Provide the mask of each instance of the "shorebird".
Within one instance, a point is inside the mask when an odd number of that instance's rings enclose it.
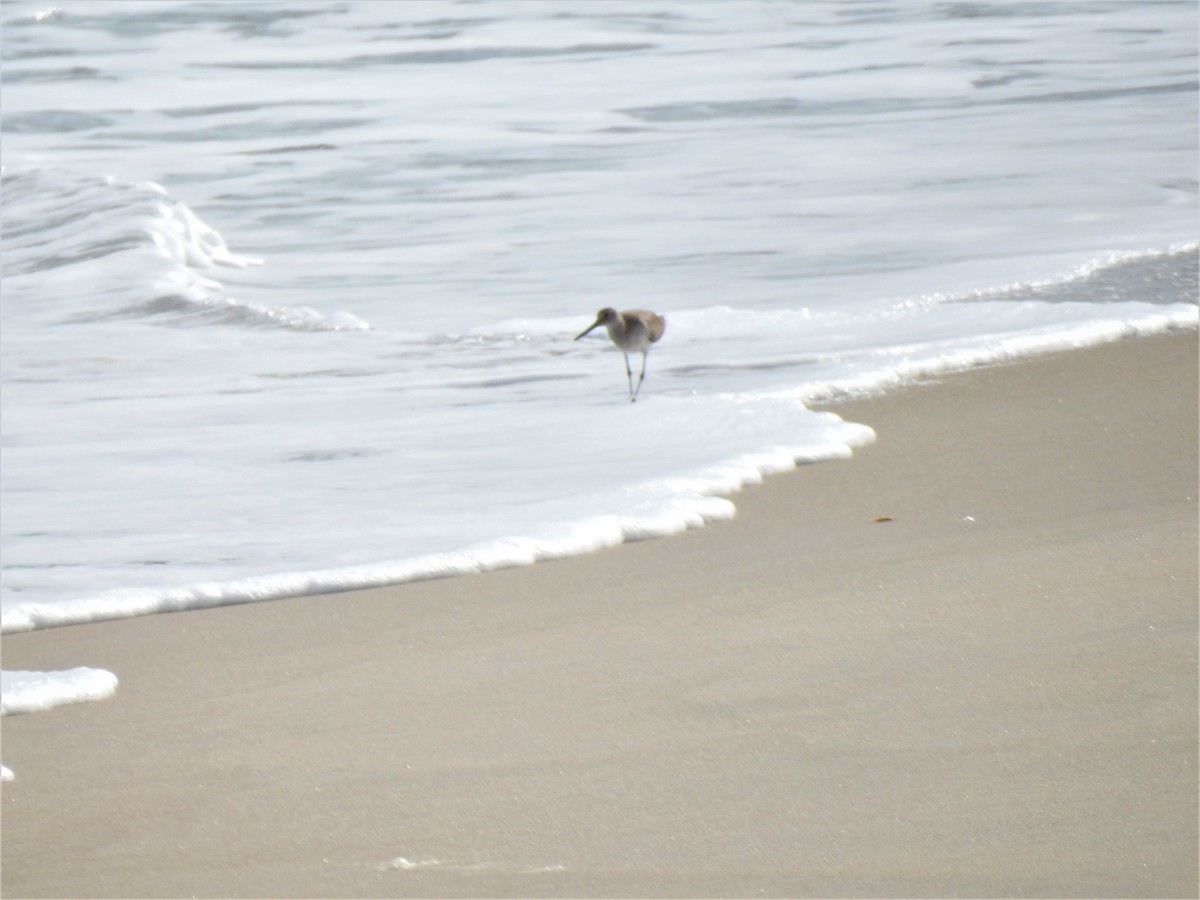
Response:
[[[645,376],[647,354],[650,347],[662,337],[665,329],[665,320],[654,312],[634,309],[619,312],[611,307],[600,310],[594,323],[576,337],[577,341],[601,325],[605,326],[613,343],[623,352],[629,385],[629,402],[635,402]],[[633,382],[628,353],[639,350],[642,355],[642,369],[635,389]]]

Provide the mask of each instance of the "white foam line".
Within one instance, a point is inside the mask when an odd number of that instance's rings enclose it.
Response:
[[[1019,334],[1002,338],[987,346],[966,347],[950,354],[933,355],[929,358],[891,362],[877,370],[865,372],[855,379],[808,385],[801,391],[787,390],[780,394],[799,397],[805,404],[881,394],[921,378],[960,372],[983,366],[1026,359],[1049,353],[1088,348],[1127,339],[1195,329],[1200,323],[1200,307],[1188,306],[1157,312],[1132,320],[1113,320],[1090,322],[1067,328],[1059,328],[1047,333]]]
[[[625,542],[666,536],[735,516],[735,505],[720,494],[732,494],[746,484],[760,482],[762,476],[804,462],[849,456],[852,447],[871,442],[875,434],[867,427],[848,424],[835,446],[798,447],[779,452],[747,455],[684,477],[669,479],[673,490],[656,509],[633,515],[609,515],[568,523],[550,534],[501,538],[454,551],[395,561],[320,570],[249,577],[232,581],[195,584],[167,590],[114,589],[73,602],[15,604],[3,611],[0,634],[137,616],[375,587],[501,569],[587,553]]]
[[[486,862],[464,863],[436,859],[412,860],[402,856],[398,856],[376,868],[382,871],[415,871],[429,869],[458,872],[502,872],[533,875],[558,873],[566,871],[566,867],[561,865],[542,865],[538,866],[499,862]]]

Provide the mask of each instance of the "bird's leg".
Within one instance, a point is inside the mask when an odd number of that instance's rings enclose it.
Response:
[[[623,352],[627,374],[629,386],[630,403],[636,400],[632,382],[632,372],[629,363],[628,354],[627,352]]]
[[[639,392],[645,377],[646,365],[648,353],[644,349],[642,352],[642,366],[636,389],[632,389],[631,396],[631,402],[636,401],[636,397]]]

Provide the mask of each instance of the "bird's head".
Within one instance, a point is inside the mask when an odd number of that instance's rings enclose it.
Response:
[[[594,323],[578,335],[574,340],[578,340],[586,335],[596,328],[617,321],[619,314],[615,309],[606,307],[600,310]]]

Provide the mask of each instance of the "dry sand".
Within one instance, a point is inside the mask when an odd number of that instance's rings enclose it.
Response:
[[[383,589],[72,627],[3,638],[5,668],[107,667],[122,679],[114,699],[3,720],[3,760],[18,776],[3,788],[3,896],[159,896],[651,895],[1197,897],[1197,335],[1193,332],[1090,349],[962,375],[836,409],[876,428],[880,440],[850,461],[807,466],[738,495],[739,519],[678,536],[532,567]]]

